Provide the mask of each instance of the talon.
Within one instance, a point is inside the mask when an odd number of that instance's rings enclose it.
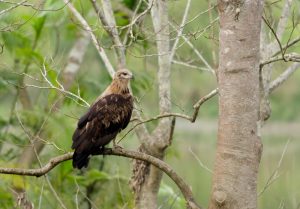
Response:
[[[123,147],[117,144],[116,143],[114,138],[113,143],[113,149],[120,149],[118,150],[123,149]]]

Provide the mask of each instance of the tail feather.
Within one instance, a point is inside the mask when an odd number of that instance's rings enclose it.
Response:
[[[75,151],[73,155],[73,160],[72,164],[74,168],[76,168],[80,169],[84,167],[87,167],[89,162],[89,155],[91,154],[87,153],[78,153]]]

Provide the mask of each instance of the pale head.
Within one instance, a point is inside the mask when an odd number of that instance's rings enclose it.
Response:
[[[112,93],[117,94],[125,94],[129,93],[128,85],[130,80],[133,79],[133,75],[129,70],[125,69],[121,69],[117,71],[116,71],[114,75],[113,80],[111,84],[107,89],[103,95],[112,94]]]
[[[114,80],[120,80],[121,82],[123,81],[127,82],[126,81],[128,82],[131,79],[133,79],[133,75],[129,70],[125,69],[121,69],[117,71],[114,75]]]

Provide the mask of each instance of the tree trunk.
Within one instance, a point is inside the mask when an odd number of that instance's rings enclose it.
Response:
[[[158,55],[158,61],[159,67],[158,72],[159,104],[160,114],[171,112],[171,92],[170,88],[171,84],[170,75],[171,77],[170,64],[170,47],[168,9],[168,1],[164,0],[153,0],[149,3],[152,5],[151,12],[153,26],[156,36],[156,42]],[[133,175],[131,181],[132,188],[135,194],[135,204],[137,209],[157,209],[157,197],[163,173],[161,170],[147,163],[137,160],[134,162]],[[165,149],[170,145],[172,137],[172,122],[171,118],[163,118],[149,137],[141,137],[142,143],[139,150],[162,160],[164,159]]]
[[[257,208],[257,176],[259,164],[261,156],[262,146],[261,141],[257,134],[257,122],[259,119],[259,84],[260,36],[262,9],[262,0],[244,1],[240,1],[236,0],[232,1],[219,0],[218,5],[220,20],[220,45],[218,78],[219,92],[219,121],[217,151],[214,171],[212,192],[209,207],[209,209],[226,209],[253,209]]]

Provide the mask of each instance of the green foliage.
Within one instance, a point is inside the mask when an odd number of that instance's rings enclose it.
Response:
[[[110,175],[104,172],[95,169],[91,169],[83,176],[74,176],[74,178],[78,183],[79,185],[86,186],[93,184],[97,182],[103,182],[107,181],[111,179]]]
[[[162,203],[162,208],[168,208],[181,209],[186,207],[186,202],[184,198],[180,196],[180,191],[175,192],[173,188],[164,183],[162,183],[159,190],[159,199],[161,199]]]
[[[33,26],[35,33],[35,40],[38,40],[41,34],[41,32],[44,26],[46,19],[47,16],[46,13],[43,13],[41,14],[33,20],[32,26]]]
[[[22,51],[27,49],[31,49],[31,41],[29,38],[22,34],[18,32],[9,32],[11,33],[6,32],[1,34],[4,42],[5,46],[11,54],[17,53],[15,54],[17,55],[22,52]]]
[[[129,24],[130,23],[130,19],[127,14],[126,14],[121,11],[118,11],[114,13],[115,17],[116,23],[118,26],[124,26]]]
[[[7,92],[10,88],[11,86],[9,84],[13,85],[17,85],[20,78],[21,77],[17,74],[5,69],[5,70],[0,71],[0,94],[1,92],[3,93]]]
[[[152,80],[151,78],[151,74],[148,72],[142,71],[138,71],[140,72],[134,72],[135,79],[131,84],[133,92],[134,95],[138,97],[143,96],[144,93],[150,91],[152,87],[151,84]]]
[[[0,181],[0,194],[1,204],[1,208],[5,209],[9,209],[14,207],[13,200],[13,194],[9,192],[7,192],[6,188],[10,185],[5,181]]]

